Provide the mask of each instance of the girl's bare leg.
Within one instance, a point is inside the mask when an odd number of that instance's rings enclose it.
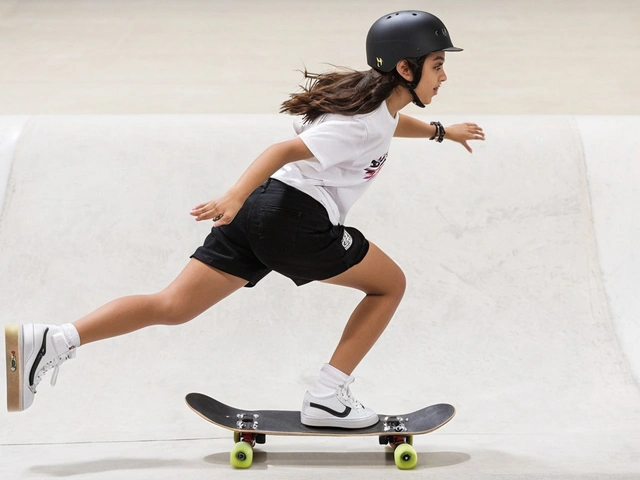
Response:
[[[385,329],[396,310],[404,294],[406,283],[405,277],[400,267],[375,245],[371,242],[369,251],[361,262],[338,276],[325,280],[324,282],[358,289],[367,294],[352,314],[344,330],[342,337],[329,363],[334,367],[348,375],[350,375],[374,344]]]
[[[187,322],[200,314],[246,284],[245,280],[212,268],[192,258],[185,268],[169,286],[160,292],[155,294],[130,296],[117,299],[105,305],[74,323],[83,345],[92,342],[129,333],[148,326],[161,324],[168,325],[177,325]]]

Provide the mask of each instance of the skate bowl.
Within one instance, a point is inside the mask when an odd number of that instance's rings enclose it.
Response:
[[[394,139],[384,170],[346,219],[402,266],[408,280],[407,294],[386,332],[355,373],[354,393],[366,404],[382,412],[409,411],[442,401],[456,405],[458,416],[441,431],[415,440],[422,467],[438,473],[438,478],[619,478],[640,476],[640,301],[636,292],[640,281],[639,162],[640,116],[440,116],[444,124],[472,120],[484,127],[488,141],[475,144],[472,156],[452,141],[440,145],[423,139]],[[75,320],[117,296],[158,292],[178,274],[211,226],[196,222],[187,214],[193,206],[223,193],[266,146],[294,136],[290,117],[273,115],[36,115],[0,117],[0,187],[4,199],[0,221],[0,297],[2,324],[36,322],[59,324]],[[357,292],[317,283],[299,288],[274,272],[253,289],[243,289],[188,324],[178,327],[156,327],[79,348],[76,358],[64,364],[54,389],[46,376],[29,411],[1,415],[0,444],[26,459],[25,448],[39,459],[18,468],[3,464],[4,472],[40,477],[100,474],[157,467],[152,475],[225,478],[231,440],[224,432],[211,427],[187,409],[182,397],[195,390],[240,407],[298,409],[304,392],[332,350],[350,313],[362,296]],[[272,439],[253,468],[273,478],[302,478],[304,466],[347,468],[355,479],[397,474],[382,450],[367,440]],[[68,454],[54,453],[63,444]]]

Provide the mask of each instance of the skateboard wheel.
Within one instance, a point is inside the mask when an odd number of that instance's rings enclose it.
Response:
[[[389,437],[387,436],[380,436],[379,439],[379,444],[382,445],[388,445],[389,441]]]
[[[233,438],[235,443],[241,442],[240,441],[240,432],[234,431],[234,434]]]
[[[417,463],[417,454],[414,448],[408,443],[404,443],[397,446],[394,452],[394,458],[397,468],[405,470],[414,468]]]
[[[410,445],[413,445],[413,436],[411,435],[406,437],[406,443]]]
[[[266,442],[266,435],[264,434],[257,434],[256,437],[256,443],[259,444],[265,444]]]
[[[253,458],[253,451],[252,446],[245,442],[241,441],[236,443],[231,451],[230,456],[230,462],[233,467],[238,468],[248,468],[251,466]]]

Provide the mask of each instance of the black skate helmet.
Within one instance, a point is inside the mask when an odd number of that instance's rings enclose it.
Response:
[[[428,12],[409,10],[391,13],[380,18],[370,28],[367,36],[366,43],[367,62],[369,66],[378,71],[387,73],[393,71],[400,60],[411,58],[421,58],[430,53],[441,51],[457,52],[463,50],[453,46],[451,38],[445,25],[440,19]],[[406,83],[414,97],[414,102],[419,106],[424,107],[413,91],[419,82],[422,71],[414,65],[414,81]]]

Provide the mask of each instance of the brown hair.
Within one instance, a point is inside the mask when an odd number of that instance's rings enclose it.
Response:
[[[407,82],[394,70],[390,72],[379,72],[373,69],[364,72],[344,68],[337,71],[320,74],[309,73],[306,69],[303,73],[304,77],[307,81],[301,92],[291,94],[289,99],[282,103],[280,112],[295,115],[302,115],[305,123],[313,121],[320,116],[327,113],[336,113],[346,115],[366,114],[376,110],[385,99],[389,97],[397,86],[406,86]],[[406,59],[413,68],[421,68],[425,57],[418,59]]]

